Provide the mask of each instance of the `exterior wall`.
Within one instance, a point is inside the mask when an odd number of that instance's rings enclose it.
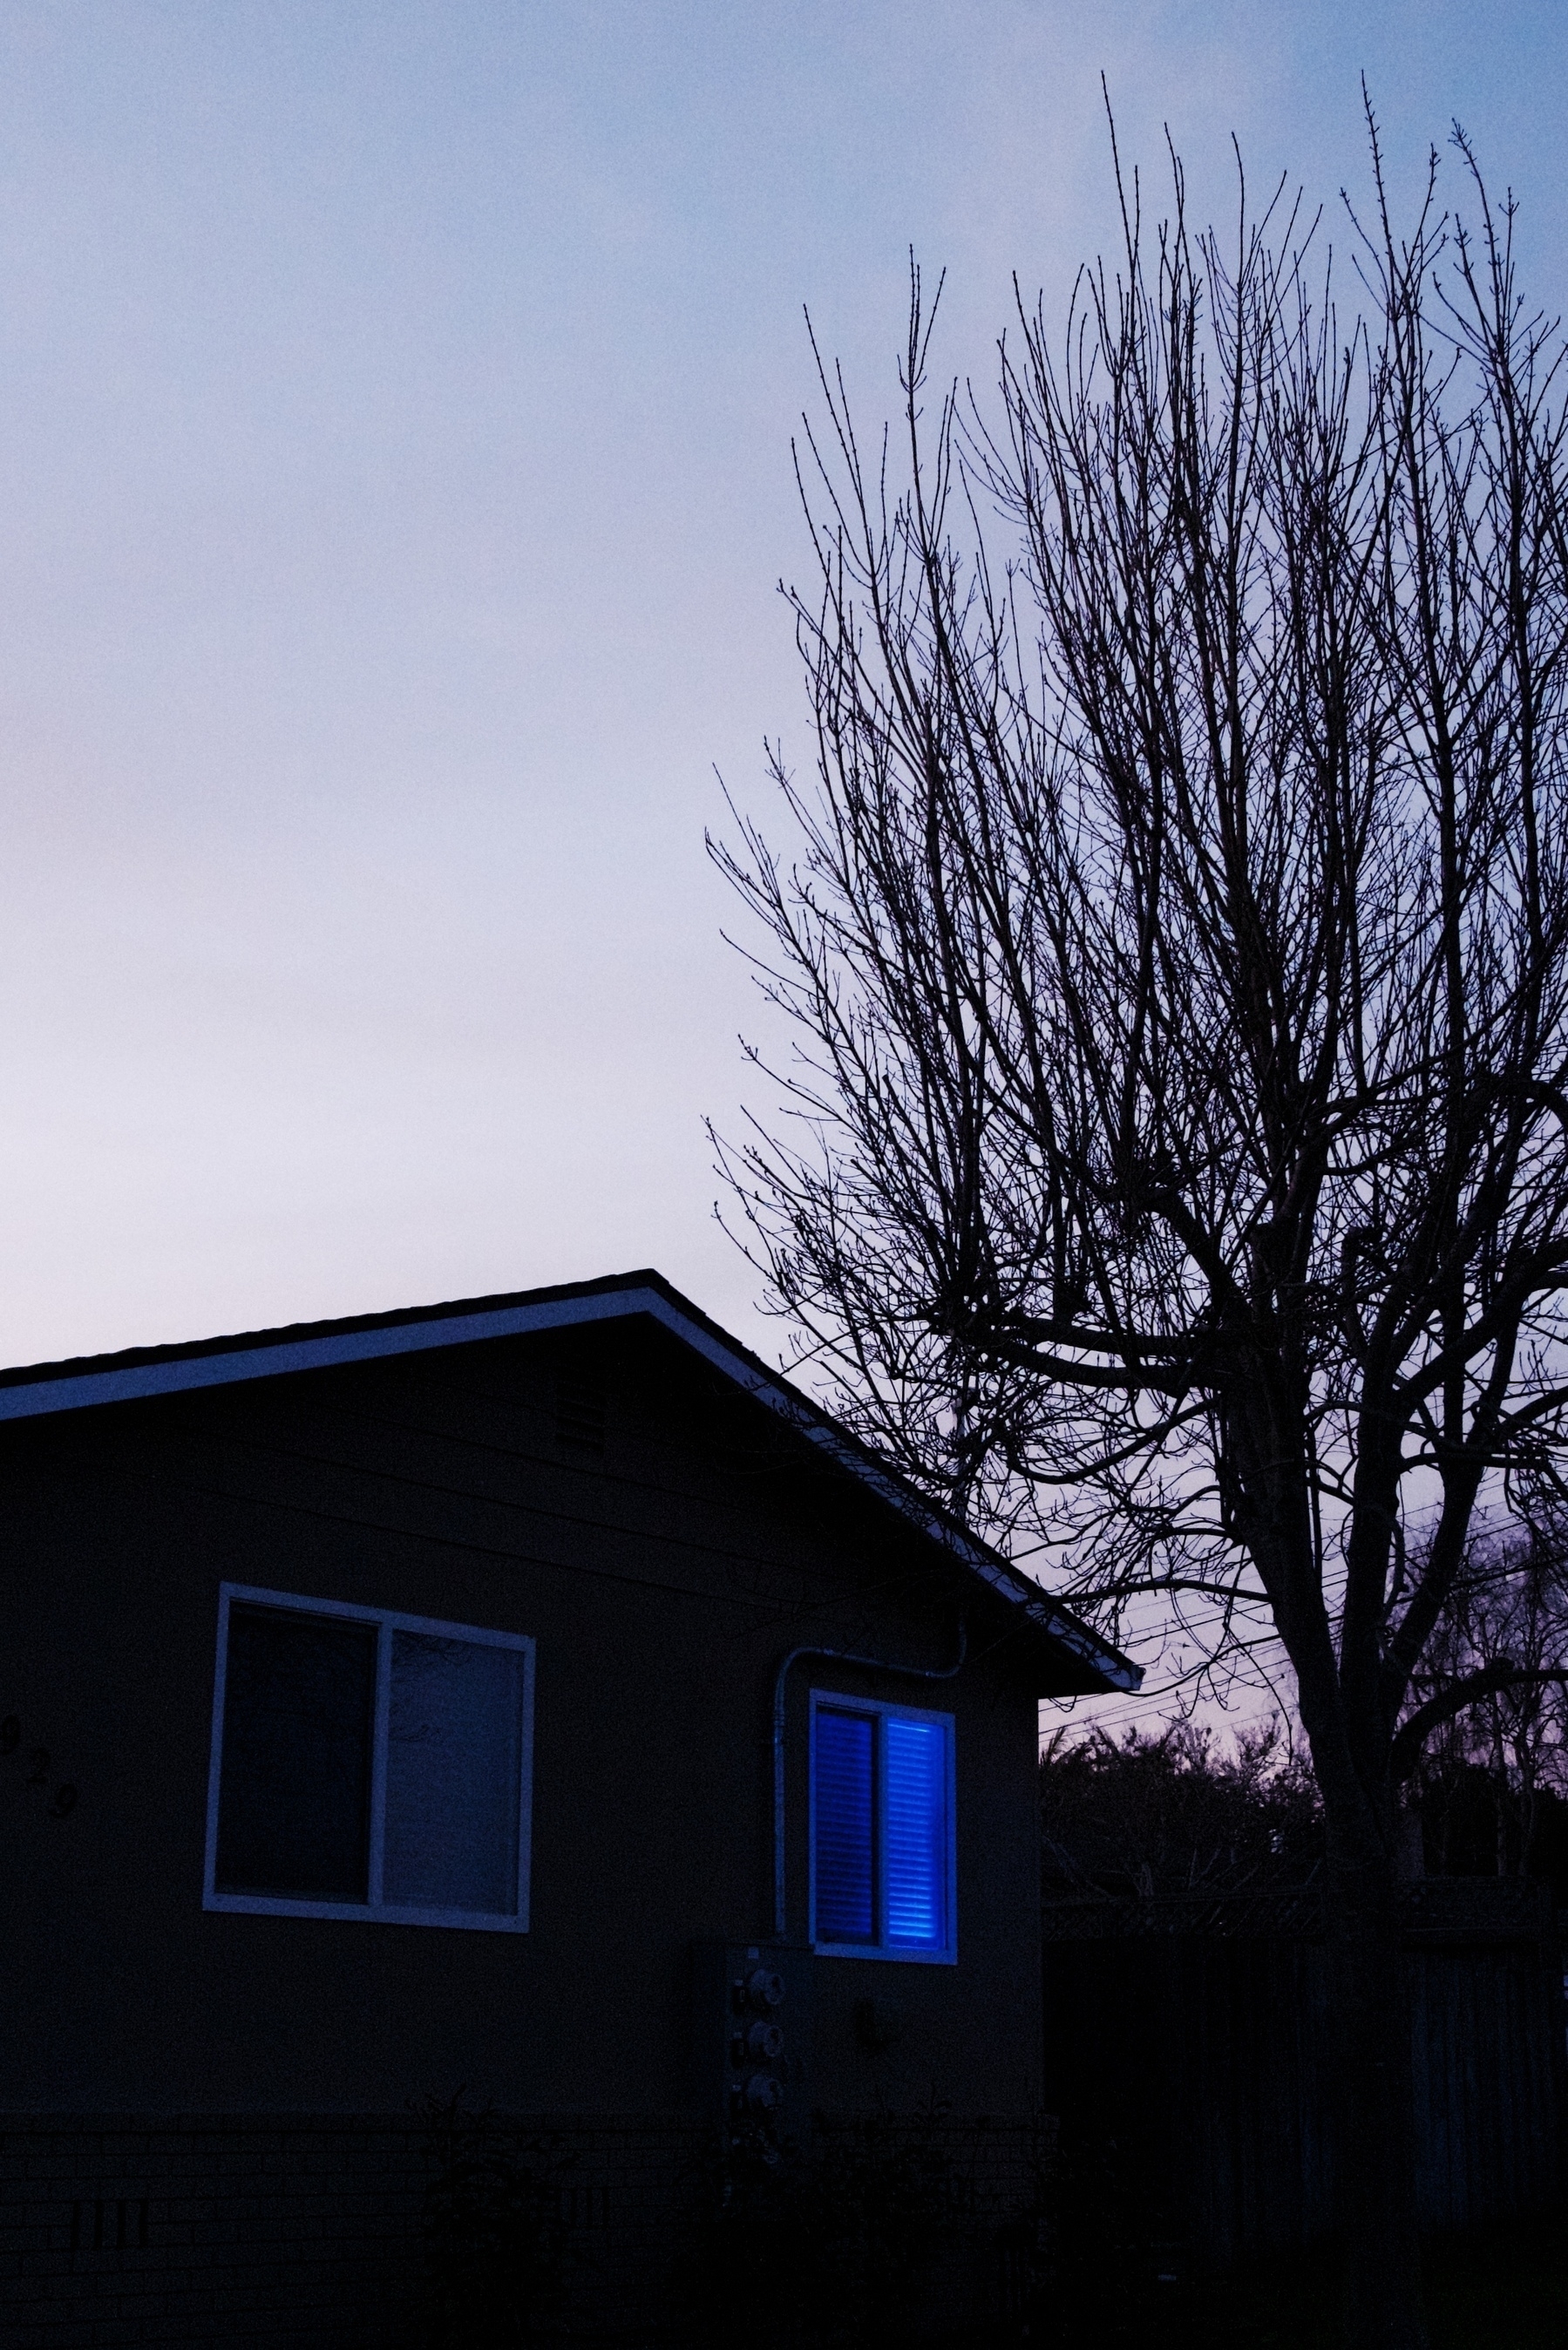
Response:
[[[12,1424],[0,1436],[8,1500],[0,1531],[0,1713],[21,1721],[21,1750],[2,1761],[12,1898],[0,2109],[12,2114],[384,2115],[457,2093],[507,2113],[697,2115],[703,2107],[687,2016],[689,1950],[698,1936],[763,1940],[772,1931],[771,1695],[781,1656],[805,1642],[940,1665],[951,1658],[960,1606],[969,1608],[971,1662],[954,1681],[930,1684],[808,1661],[794,1668],[789,1708],[790,1928],[805,1918],[804,1710],[813,1685],[940,1707],[957,1716],[960,1960],[951,1968],[825,1958],[814,1960],[815,2103],[848,2108],[946,2099],[958,2113],[1024,2116],[1037,2104],[1040,2057],[1033,1783],[1036,1677],[1005,1607],[964,1594],[928,1545],[777,1430],[650,1324],[478,1346]],[[517,1935],[202,1912],[201,1892],[218,1586],[223,1580],[528,1633],[537,1640],[532,1930]],[[561,1359],[608,1399],[603,1457],[561,1440],[555,1377]],[[863,2045],[855,2010],[871,1995],[895,2003],[896,2036],[876,2052]],[[50,1815],[50,1792],[67,1780],[79,1793],[67,1816]],[[38,1786],[27,1784],[27,1755],[48,1751]]]

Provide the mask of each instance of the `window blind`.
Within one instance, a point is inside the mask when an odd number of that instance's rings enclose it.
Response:
[[[941,1724],[888,1717],[884,1725],[887,1942],[898,1947],[942,1949],[948,1940],[945,1910],[947,1867],[947,1738]]]
[[[876,1938],[874,1806],[875,1721],[869,1717],[824,1710],[815,1718],[815,1889],[817,1938],[838,1942],[873,1942]]]

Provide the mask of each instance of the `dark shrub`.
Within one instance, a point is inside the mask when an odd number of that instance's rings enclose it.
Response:
[[[549,2140],[527,2137],[493,2115],[465,2109],[459,2099],[430,2107],[431,2150],[435,2174],[426,2195],[424,2226],[429,2284],[414,2337],[421,2350],[503,2350],[563,2337],[567,2331],[562,2314],[563,2256],[562,2188],[569,2159]]]

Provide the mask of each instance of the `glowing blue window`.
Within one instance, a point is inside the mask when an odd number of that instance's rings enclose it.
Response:
[[[840,1700],[815,1691],[812,1710],[812,1937],[817,1948],[852,1954],[950,1961],[954,1957],[952,1792],[953,1730],[951,1717]]]

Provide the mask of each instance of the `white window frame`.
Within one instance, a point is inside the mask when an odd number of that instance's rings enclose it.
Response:
[[[528,1636],[226,1582],[220,1586],[217,1648],[207,1807],[202,1908],[207,1910],[516,1933],[529,1929],[535,1641]],[[235,1602],[378,1627],[372,1734],[368,1894],[366,1903],[347,1903],[218,1891],[215,1880],[230,1609]],[[393,1632],[400,1630],[516,1649],[524,1654],[519,1795],[518,1908],[515,1915],[389,1904],[381,1899]]]
[[[810,1876],[810,1928],[812,1950],[817,1954],[899,1963],[956,1965],[958,1960],[956,1721],[952,1714],[814,1688],[810,1692],[808,1857]],[[874,1783],[877,1815],[873,1825],[877,1879],[874,1887],[874,1913],[879,1928],[885,1933],[887,1914],[885,1801],[885,1723],[888,1718],[941,1725],[945,1733],[946,1777],[945,1914],[948,1941],[942,1949],[891,1945],[885,1941],[844,1943],[819,1939],[816,1930],[816,1791],[817,1716],[823,1711],[862,1715],[877,1720]]]

